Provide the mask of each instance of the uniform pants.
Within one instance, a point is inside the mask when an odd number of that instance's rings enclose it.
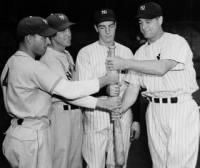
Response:
[[[199,132],[200,127],[199,120],[199,112],[198,107],[195,101],[191,99],[183,102],[170,104],[168,103],[164,104],[160,103],[154,103],[150,102],[147,110],[146,117],[147,125],[148,141],[151,155],[153,163],[153,168],[195,168],[197,160],[198,151],[199,143]]]
[[[48,121],[44,122],[37,120],[26,121],[26,120],[21,124],[23,125],[18,125],[16,121],[12,120],[12,123],[6,133],[6,136],[3,142],[3,152],[5,156],[9,162],[12,168],[52,168],[49,148],[48,137],[48,131],[49,125]]]
[[[83,151],[82,149],[84,159],[85,159],[87,166],[87,168],[105,168],[105,164],[107,168],[116,168],[114,167],[115,163],[114,161],[113,144],[113,125],[110,125],[110,126],[102,130],[98,131],[88,132],[84,132],[83,141]],[[124,123],[122,123],[122,130],[124,146],[125,155],[125,159],[127,162],[128,153],[130,145],[130,124]],[[122,167],[126,168],[126,164]]]
[[[67,110],[63,111],[63,107],[59,108],[57,105],[53,105],[52,112],[50,117],[51,121],[50,134],[51,144],[52,150],[51,148],[52,154],[53,168],[82,168],[82,157],[81,153],[82,143],[82,136],[83,132],[82,127],[82,114],[80,110],[81,109],[73,110]]]

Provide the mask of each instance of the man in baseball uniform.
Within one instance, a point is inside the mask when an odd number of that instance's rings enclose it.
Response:
[[[137,15],[141,32],[148,41],[138,49],[135,54],[134,60],[127,60],[119,58],[109,59],[107,62],[107,66],[110,70],[117,69],[131,69],[130,74],[127,79],[130,84],[125,95],[122,106],[122,111],[126,111],[126,109],[134,103],[139,91],[140,87],[146,88],[146,91],[141,94],[149,100],[146,117],[149,147],[153,163],[153,168],[195,168],[198,153],[199,141],[199,130],[200,126],[199,121],[199,112],[197,104],[192,97],[192,93],[199,89],[196,80],[196,73],[194,69],[192,60],[193,56],[192,52],[186,40],[181,36],[163,31],[162,27],[163,19],[162,9],[157,3],[149,2],[139,7]]]
[[[115,55],[125,58],[132,58],[133,55],[130,49],[115,41],[114,40],[116,28],[117,24],[114,12],[110,9],[103,9],[95,12],[94,17],[94,27],[99,36],[99,40],[81,49],[78,54],[77,59],[76,66],[78,74],[79,80],[93,79],[99,77],[106,72],[105,62],[109,51],[109,47],[115,46]],[[105,110],[97,110],[83,109],[84,113],[84,125],[83,148],[83,156],[86,162],[88,168],[104,168],[105,166],[110,168],[115,167],[115,163],[113,153],[113,125],[111,122],[109,114],[101,112]],[[122,127],[123,141],[123,145],[125,153],[125,160],[127,160],[128,152],[130,144],[130,130],[131,128],[136,131],[137,137],[138,137],[140,131],[138,122],[132,122],[132,112],[129,108],[120,120]],[[124,91],[127,87],[126,83],[124,79],[126,75],[126,71],[120,72],[120,96],[122,96]],[[103,90],[94,96],[104,99],[108,97],[107,93]],[[93,111],[93,113],[90,112]]]
[[[109,74],[102,77],[97,80],[69,82],[64,78],[51,71],[47,66],[40,62],[35,60],[36,57],[44,54],[46,50],[47,46],[50,42],[48,37],[56,33],[56,30],[49,27],[46,20],[40,17],[34,16],[24,18],[18,23],[17,32],[19,39],[19,48],[14,55],[10,57],[5,66],[1,75],[1,84],[3,91],[4,102],[7,112],[13,117],[11,124],[6,133],[6,136],[3,142],[3,153],[13,168],[52,168],[52,162],[51,160],[48,139],[48,131],[50,123],[48,117],[49,110],[51,105],[51,98],[50,94],[61,96],[69,100],[80,98],[99,91],[99,88],[116,81],[117,77]],[[98,101],[93,101],[90,105],[94,107],[98,104]],[[112,105],[119,106],[118,100]]]
[[[97,100],[93,97],[86,97],[72,101],[67,100],[57,96],[53,96],[52,101],[52,106],[50,112],[51,128],[50,126],[51,134],[50,138],[52,149],[52,155],[53,167],[60,168],[82,168],[82,157],[81,153],[82,143],[82,133],[83,135],[82,126],[82,115],[81,111],[78,106],[92,108],[91,103]],[[61,76],[67,80],[76,80],[75,73],[75,67],[73,59],[69,52],[65,48],[71,46],[71,32],[70,28],[74,23],[70,22],[68,18],[65,14],[60,13],[56,13],[50,15],[46,18],[49,26],[57,31],[56,34],[50,37],[51,45],[47,48],[46,53],[42,56],[40,60],[44,63],[57,74]],[[106,103],[107,105],[112,104],[113,99],[108,99]],[[106,106],[98,103],[96,107],[106,108]],[[97,101],[102,102],[101,98]]]

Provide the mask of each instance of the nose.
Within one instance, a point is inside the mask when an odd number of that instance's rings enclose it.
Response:
[[[145,30],[147,26],[147,24],[145,23],[141,23],[140,25],[141,29]]]
[[[106,27],[106,34],[109,34],[110,32],[110,27]]]

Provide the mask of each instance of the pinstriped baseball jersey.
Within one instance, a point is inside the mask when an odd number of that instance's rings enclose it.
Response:
[[[141,94],[145,96],[158,97],[178,97],[178,102],[174,103],[158,103],[150,102],[150,103],[147,109],[146,118],[147,124],[148,142],[154,168],[181,168],[186,167],[195,168],[198,153],[199,139],[199,131],[200,127],[199,118],[199,111],[196,103],[192,98],[191,94],[199,88],[196,81],[196,73],[194,69],[192,60],[193,54],[186,40],[178,35],[168,33],[164,33],[163,36],[152,44],[145,44],[139,48],[135,55],[135,59],[140,60],[155,60],[170,59],[176,61],[178,64],[172,69],[162,76],[150,75],[131,71],[127,78],[128,82],[139,85],[147,90]]]
[[[180,36],[168,33],[165,32],[163,36],[158,40],[151,44],[150,45],[147,43],[140,48],[135,54],[135,59],[140,60],[153,60],[162,59],[169,59],[174,60],[178,62],[177,66],[168,72],[163,76],[148,75],[132,72],[132,79],[128,79],[133,83],[138,84],[147,89],[147,90],[144,94],[154,96],[162,97],[171,96],[175,96],[183,94],[190,94],[197,90],[198,86],[196,80],[196,74],[193,65],[192,59],[193,55],[191,50],[187,42]]]
[[[76,68],[78,75],[79,80],[92,79],[99,77],[100,77],[106,73],[105,62],[107,57],[108,51],[108,47],[101,45],[100,45],[98,41],[95,42],[85,47],[80,50],[77,57]],[[86,132],[95,131],[101,130],[110,126],[110,118],[108,113],[104,113],[97,111],[99,110],[94,110],[94,113],[91,113],[91,110],[85,108],[84,113],[85,111],[84,127]],[[118,56],[125,58],[132,58],[133,56],[131,50],[124,46],[116,42],[115,46],[116,44],[115,55]],[[121,119],[128,124],[130,124],[131,120],[131,112],[127,112],[123,118]],[[126,86],[126,85],[124,81],[126,74],[120,74],[121,76],[121,84],[122,82],[121,92],[122,94]]]

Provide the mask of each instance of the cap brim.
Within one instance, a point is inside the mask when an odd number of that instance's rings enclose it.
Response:
[[[96,20],[95,24],[98,24],[105,21],[116,21],[116,19],[111,17],[104,17],[106,18],[101,18],[97,20]]]
[[[53,35],[57,33],[58,32],[54,29],[49,27],[49,28],[46,29],[46,30],[39,34],[40,35],[46,37],[52,36]]]
[[[63,31],[67,28],[77,23],[69,22],[68,22],[64,24],[63,24],[60,26],[56,28],[56,30],[61,31]]]
[[[140,14],[135,17],[139,19],[139,18],[148,19],[152,19],[160,16],[162,15],[157,16],[159,15],[146,14]]]

